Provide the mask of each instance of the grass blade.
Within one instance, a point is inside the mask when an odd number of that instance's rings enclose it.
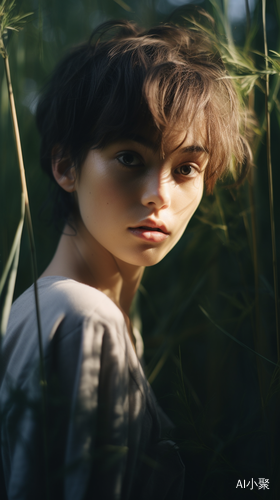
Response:
[[[226,331],[216,323],[214,321],[204,309],[202,306],[199,306],[202,312],[211,322],[215,327],[235,342],[253,353],[261,358],[277,367],[279,366],[278,364],[267,358],[261,354],[257,352],[256,351],[245,344]]]
[[[20,220],[14,239],[12,247],[10,252],[9,257],[3,272],[0,282],[0,296],[2,296],[3,290],[7,282],[7,290],[3,302],[1,318],[0,329],[1,340],[6,332],[14,291],[15,283],[17,272],[20,249],[21,238],[24,219],[25,207],[24,198],[22,194],[21,212],[21,216]]]

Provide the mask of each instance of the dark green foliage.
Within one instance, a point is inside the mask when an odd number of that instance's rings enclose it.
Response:
[[[238,191],[218,185],[213,195],[204,198],[181,241],[163,261],[153,268],[146,270],[138,298],[138,309],[141,315],[146,352],[147,374],[161,405],[177,426],[177,438],[186,466],[186,499],[220,499],[259,498],[262,494],[267,499],[278,499],[280,494],[279,373],[278,367],[253,354],[252,349],[277,365],[275,313],[265,136],[265,66],[261,11],[263,2],[256,0],[252,17],[230,24],[226,9],[227,1],[203,0],[198,4],[215,18],[221,49],[233,77],[240,81],[240,91],[247,103],[256,113],[253,142],[255,166],[249,179]],[[8,36],[7,43],[24,155],[36,244],[39,273],[43,271],[51,258],[60,235],[47,224],[48,210],[42,211],[42,200],[47,199],[48,181],[39,168],[39,139],[33,115],[37,95],[54,65],[70,46],[86,39],[100,22],[113,18],[127,18],[147,27],[167,19],[175,5],[165,0],[121,1],[27,0],[18,4],[27,12],[34,12],[33,16],[26,19],[25,30]],[[21,191],[3,66],[0,67],[0,262],[1,274],[7,260],[20,217]],[[280,106],[278,99],[280,63],[280,5],[278,0],[272,0],[267,3],[267,39],[269,52],[271,131],[271,147],[275,204],[276,248],[280,248],[280,199],[278,192],[280,177],[278,165]],[[28,240],[24,230],[15,295],[24,291],[32,282]],[[265,491],[236,489],[237,480],[261,478],[270,478],[270,490]],[[177,21],[192,17],[192,10],[181,9],[172,17]],[[223,331],[236,338],[237,342],[225,335]],[[252,350],[245,349],[239,342]]]

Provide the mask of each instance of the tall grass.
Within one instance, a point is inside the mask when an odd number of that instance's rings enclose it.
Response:
[[[33,278],[36,313],[38,336],[38,340],[40,367],[40,379],[42,399],[42,426],[44,442],[44,446],[46,473],[46,487],[48,490],[48,477],[47,466],[48,446],[46,416],[46,381],[43,356],[42,335],[37,280],[38,276],[37,267],[37,263],[33,230],[26,179],[20,136],[15,103],[9,63],[9,58],[4,39],[10,30],[19,31],[26,17],[31,14],[17,15],[14,14],[15,0],[3,0],[0,9],[0,50],[4,63],[10,106],[17,155],[22,189],[22,203],[21,218],[8,261],[3,273],[0,290],[2,294],[5,289],[5,281],[8,281],[6,296],[3,302],[4,304],[2,315],[1,328],[1,338],[5,335],[5,331],[7,326],[7,319],[11,305],[19,256],[23,218],[25,218],[30,245],[30,250],[31,266]],[[45,497],[48,498],[48,491]]]
[[[248,492],[236,490],[236,479],[270,477],[270,490],[265,492],[250,492],[250,498],[262,494],[268,498],[279,498],[279,464],[280,460],[278,423],[279,415],[279,303],[277,279],[277,237],[279,202],[277,197],[273,200],[273,182],[278,185],[279,173],[273,160],[280,123],[280,104],[278,100],[280,81],[280,36],[270,52],[270,30],[276,35],[278,29],[265,27],[267,8],[280,30],[280,2],[257,0],[253,14],[248,0],[243,0],[248,18],[234,31],[228,16],[228,1],[204,1],[201,5],[215,18],[215,29],[190,14],[188,10],[179,10],[173,19],[204,30],[216,40],[232,79],[237,83],[241,98],[256,116],[253,132],[254,167],[247,181],[238,192],[218,185],[212,197],[205,198],[179,244],[163,262],[146,272],[139,297],[146,348],[147,374],[161,404],[178,426],[177,437],[193,483],[187,484],[186,493],[192,498],[240,498]],[[65,47],[81,40],[85,31],[89,34],[94,25],[108,18],[126,17],[147,25],[164,20],[173,7],[167,2],[108,1],[101,5],[82,0],[71,7],[63,0],[55,5],[42,0],[33,20],[19,36],[26,52],[22,55],[18,46],[10,40],[12,74],[17,74],[14,90],[19,103],[19,122],[25,124],[22,130],[28,165],[30,191],[36,213],[40,204],[38,185],[47,183],[37,172],[38,142],[30,110],[22,104],[24,100],[20,86],[32,78],[40,86]],[[23,238],[18,278],[15,283],[24,210],[27,229],[32,228],[20,144],[17,148],[21,171],[24,206],[15,237],[8,236],[10,252],[2,250],[5,260],[0,287],[3,296],[1,331],[4,335],[14,287],[16,296],[36,278],[36,265],[33,258],[33,279],[25,270],[27,261],[35,252],[33,234],[29,248]],[[56,243],[52,234],[35,219],[39,269],[43,270]],[[10,159],[4,155],[4,145],[1,141],[1,173]],[[0,140],[9,130],[7,121],[2,120]],[[4,58],[6,77],[10,89],[8,58]],[[2,50],[5,50],[6,36],[2,21]],[[268,236],[272,241],[272,260],[268,243]],[[45,389],[45,376],[42,370],[40,377]],[[2,242],[7,232],[1,227]],[[6,220],[11,221],[12,205]],[[20,66],[21,57],[25,58],[25,65]],[[9,92],[12,110],[13,92]],[[1,7],[8,7],[8,2],[2,2]],[[14,112],[13,127],[17,123]],[[267,162],[268,174],[263,166]],[[33,43],[37,36],[40,43]],[[13,187],[5,186],[12,193]],[[65,22],[65,11],[69,16]],[[237,32],[239,41],[234,40]]]

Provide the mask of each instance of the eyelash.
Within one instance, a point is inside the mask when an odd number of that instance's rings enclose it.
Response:
[[[139,167],[143,165],[144,163],[139,155],[133,152],[127,151],[122,153],[117,156],[117,160],[123,165],[128,168]],[[121,161],[121,158],[125,156],[134,156],[132,157],[137,158],[140,160],[138,164],[134,165],[130,165],[125,163],[126,162]]]
[[[140,156],[141,155],[139,155],[133,152],[127,151],[118,155],[117,158],[120,164],[127,168],[131,169],[140,167],[144,165],[144,162]],[[199,174],[200,170],[192,165],[188,163],[184,164],[177,168],[173,171],[176,173],[178,172],[178,175],[181,175],[186,178],[188,177],[191,178],[195,177],[196,174]],[[138,163],[134,165],[130,165],[121,160],[121,158],[128,155],[139,159],[139,163]],[[195,175],[187,175],[177,171],[185,167],[189,167],[193,170]]]
[[[193,177],[199,173],[199,169],[194,167],[193,165],[187,163],[183,165],[182,165],[176,169],[174,170],[176,171],[185,167],[190,167],[193,171],[195,175],[190,175],[184,174],[181,172],[180,171],[179,175],[183,175],[184,177],[188,177],[192,178]]]

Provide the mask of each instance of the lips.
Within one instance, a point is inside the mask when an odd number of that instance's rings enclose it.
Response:
[[[157,221],[146,219],[148,220],[141,221],[141,224],[138,225],[131,228],[132,229],[137,229],[135,228],[144,229],[150,231],[158,231],[168,235],[169,233],[166,227],[163,223],[162,221]]]
[[[135,229],[140,229],[148,231],[156,231],[161,232],[167,234],[166,232],[159,228],[152,228],[148,226],[140,226],[136,228],[132,228]]]
[[[146,220],[148,221],[143,221],[143,225],[128,228],[131,234],[147,241],[154,242],[159,242],[164,241],[170,235],[165,226],[162,222],[156,222],[152,220]]]

